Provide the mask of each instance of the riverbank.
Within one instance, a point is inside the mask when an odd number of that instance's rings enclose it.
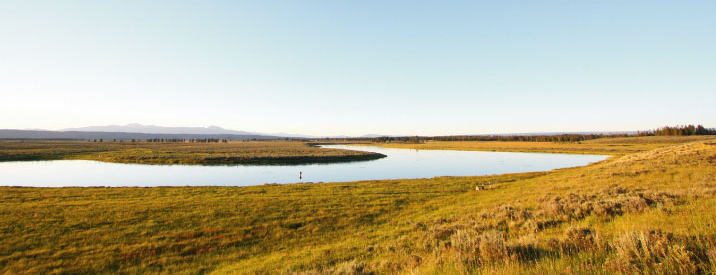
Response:
[[[0,250],[0,273],[19,274],[58,273],[127,274],[150,273],[175,274],[557,274],[630,274],[646,270],[658,274],[707,274],[716,270],[715,252],[716,198],[716,144],[702,141],[658,148],[616,157],[589,166],[542,172],[476,177],[442,177],[429,179],[368,181],[344,183],[269,185],[246,187],[114,188],[0,188],[0,237],[4,240]],[[490,189],[475,192],[475,186],[493,182]]]

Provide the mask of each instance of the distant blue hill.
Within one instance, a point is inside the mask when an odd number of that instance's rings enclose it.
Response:
[[[263,133],[232,130],[223,128],[218,126],[198,127],[169,127],[153,125],[145,125],[134,123],[130,124],[124,125],[89,126],[87,127],[61,129],[61,131],[97,132],[115,132],[136,133],[159,134],[181,134],[224,135],[226,134],[244,136],[262,136],[281,137],[304,138],[309,138],[313,136],[282,133]]]
[[[167,127],[152,125],[145,125],[133,123],[134,124],[120,125],[94,126],[75,128],[69,128],[60,130],[60,131],[73,132],[116,132],[135,133],[158,134],[222,134],[245,135],[263,135],[265,134],[225,129],[218,126],[200,127]]]
[[[14,140],[29,139],[64,140],[83,140],[98,139],[111,140],[115,139],[120,140],[129,140],[133,139],[142,140],[159,138],[162,139],[202,139],[213,138],[233,140],[266,139],[271,139],[284,138],[279,136],[242,134],[174,134],[152,133],[109,132],[101,131],[52,131],[30,130],[20,130],[0,129],[0,139],[12,139]]]

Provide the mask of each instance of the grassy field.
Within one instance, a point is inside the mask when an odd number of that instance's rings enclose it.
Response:
[[[543,172],[474,177],[442,177],[429,179],[368,181],[347,183],[269,185],[245,187],[111,188],[0,188],[0,273],[5,274],[626,274],[715,274],[716,265],[716,140],[709,141],[631,139],[618,141],[622,145],[636,144],[639,152],[619,151],[620,156],[587,166]],[[475,187],[490,182],[495,183],[488,189],[476,192]],[[593,141],[596,147],[616,141]],[[445,147],[455,146],[467,150],[463,145],[444,143]]]
[[[292,141],[252,141],[248,142],[232,141],[225,143],[148,142],[120,142],[48,141],[28,142],[6,141],[0,143],[0,161],[76,159],[123,163],[168,164],[286,164],[317,163],[368,160],[384,157],[380,154],[365,152],[335,149],[328,149],[310,146],[302,142]]]
[[[363,145],[381,146],[385,147],[432,150],[457,150],[480,151],[534,152],[557,153],[588,154],[613,155],[621,155],[644,151],[666,146],[688,142],[713,139],[713,136],[647,136],[643,137],[609,138],[596,139],[580,142],[530,142],[504,141],[428,141],[424,143],[417,144],[405,143],[384,143],[362,144]]]

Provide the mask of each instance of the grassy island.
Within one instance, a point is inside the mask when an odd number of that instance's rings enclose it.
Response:
[[[356,161],[378,159],[386,156],[380,154],[369,152],[322,148],[308,145],[304,142],[294,141],[237,141],[204,143],[192,142],[135,142],[125,141],[121,142],[53,141],[6,141],[0,143],[0,161],[77,159],[121,163],[162,164],[192,164],[209,165],[252,164],[300,164]]]

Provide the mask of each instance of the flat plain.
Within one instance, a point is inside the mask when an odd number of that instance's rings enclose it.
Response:
[[[371,181],[339,183],[271,185],[242,187],[72,188],[0,188],[0,273],[7,274],[636,274],[713,274],[716,270],[716,177],[716,140],[650,137],[585,142],[581,144],[553,144],[542,147],[514,143],[515,151],[541,149],[550,152],[570,147],[625,148],[613,152],[615,157],[588,166],[541,172],[473,177],[441,177],[429,179]],[[482,150],[486,147],[460,142],[399,145],[414,148],[433,146],[440,149]],[[491,148],[503,149],[511,143],[500,143]],[[476,192],[476,186],[490,187]]]

